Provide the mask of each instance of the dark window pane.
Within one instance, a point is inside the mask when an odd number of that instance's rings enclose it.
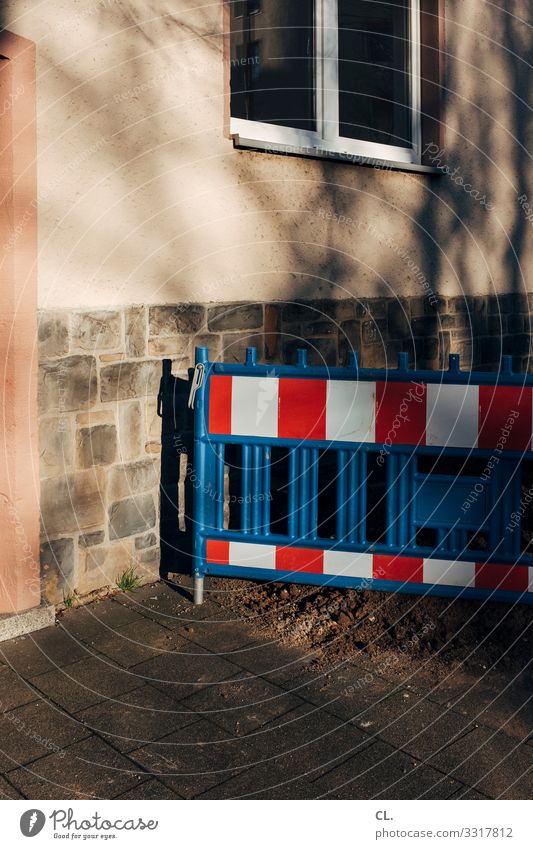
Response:
[[[389,0],[383,3],[372,0],[339,0],[339,134],[345,137],[405,147],[410,146],[412,137],[411,124],[409,58],[409,0]]]
[[[231,32],[231,116],[240,118],[307,130],[315,130],[313,0],[270,0],[266,2],[232,3]]]

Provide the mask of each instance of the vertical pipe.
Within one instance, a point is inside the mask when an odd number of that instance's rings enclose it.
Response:
[[[309,463],[310,459],[309,454],[309,449],[305,448],[300,448],[300,467],[299,488],[298,533],[299,537],[303,539],[307,538],[309,531],[310,494]]]
[[[347,478],[346,461],[347,453],[344,449],[337,452],[337,467],[336,490],[336,539],[339,541],[344,540],[346,536],[346,524]]]
[[[512,472],[512,480],[509,484],[509,490],[508,509],[502,516],[502,535],[505,541],[509,540],[509,544],[506,544],[506,548],[509,549],[509,556],[515,559],[521,555],[522,547],[522,520],[519,521],[518,527],[508,532],[506,528],[510,520],[511,514],[516,511],[520,512],[522,470],[521,465],[517,462]]]
[[[194,423],[194,458],[195,472],[199,480],[213,480],[209,473],[212,469],[212,464],[209,460],[206,441],[207,437],[206,418],[206,385],[209,380],[209,372],[208,349],[204,347],[197,347],[195,355],[195,362],[203,364],[205,369],[204,381],[197,391],[195,400]],[[195,603],[201,603],[203,596],[203,577],[205,570],[205,539],[203,535],[206,527],[211,518],[211,511],[208,507],[204,492],[201,487],[195,487],[193,497],[193,555],[194,593]]]
[[[416,508],[418,496],[417,481],[416,477],[417,469],[417,454],[411,454],[409,458],[408,487],[407,500],[408,498],[408,510],[407,545],[410,547],[416,547],[416,533],[417,529],[416,522]]]
[[[398,533],[397,545],[403,548],[407,545],[408,531],[408,496],[409,456],[401,453],[398,457]]]
[[[359,455],[356,450],[350,454],[348,466],[348,514],[347,518],[348,532],[348,543],[356,543],[358,539],[358,507],[360,483],[359,478]]]
[[[262,505],[262,533],[266,535],[270,534],[270,508],[271,486],[271,447],[266,445],[263,449],[263,483],[262,492],[263,496]]]
[[[359,477],[358,486],[360,495],[359,500],[359,515],[358,530],[359,544],[366,545],[367,541],[366,526],[367,500],[367,451],[362,445],[359,449],[360,454],[359,463]]]
[[[252,481],[251,504],[251,529],[253,534],[260,534],[262,522],[261,516],[262,510],[262,501],[261,497],[263,486],[262,487],[263,469],[263,451],[261,446],[253,446],[251,450],[252,456]]]
[[[289,455],[289,470],[288,493],[288,536],[295,539],[297,535],[297,508],[298,486],[298,450],[295,448],[290,448],[288,453]]]
[[[203,575],[199,575],[195,573],[193,583],[193,601],[195,605],[199,605],[203,603],[204,580]]]
[[[224,526],[224,469],[225,445],[221,443],[214,446],[216,457],[216,480],[214,497],[215,501],[215,526],[217,530],[223,530]]]
[[[248,445],[242,445],[241,462],[241,529],[243,533],[250,533],[251,517],[251,456],[252,448]]]
[[[319,480],[318,476],[319,450],[315,448],[310,449],[310,504],[309,527],[309,534],[310,538],[316,540],[318,536],[318,486]]]
[[[396,534],[398,517],[397,480],[397,458],[395,454],[390,454],[387,459],[386,468],[386,482],[387,486],[386,499],[386,544],[391,547],[396,545]]]

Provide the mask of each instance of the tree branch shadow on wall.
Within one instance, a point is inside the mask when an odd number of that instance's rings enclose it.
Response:
[[[281,300],[289,303],[322,299],[327,311],[331,298],[342,296],[366,303],[370,287],[373,299],[397,297],[398,282],[413,276],[408,264],[386,240],[397,229],[406,250],[437,296],[442,285],[452,285],[466,301],[470,320],[463,347],[472,346],[472,365],[497,367],[500,352],[514,353],[521,363],[529,356],[529,325],[521,334],[507,333],[494,334],[486,306],[479,312],[472,309],[471,296],[481,291],[496,290],[504,279],[509,293],[520,297],[526,288],[523,269],[530,229],[516,198],[528,190],[526,146],[530,127],[528,72],[533,60],[531,43],[523,23],[502,10],[492,16],[490,36],[507,47],[506,78],[500,80],[496,72],[491,84],[501,95],[503,106],[491,105],[483,74],[474,68],[472,90],[463,99],[461,78],[452,70],[448,77],[445,109],[446,137],[442,162],[452,170],[458,166],[464,179],[495,204],[495,213],[490,213],[445,174],[432,177],[388,172],[344,163],[291,158],[231,149],[221,155],[221,185],[211,187],[216,196],[238,187],[241,210],[257,216],[257,237],[247,253],[269,244],[270,228],[278,228],[279,240],[268,247],[271,259],[250,276],[240,236],[246,218],[226,221],[227,241],[206,259],[210,230],[208,194],[205,201],[207,225],[192,221],[187,197],[176,196],[164,174],[195,167],[202,150],[203,126],[181,127],[179,109],[174,108],[177,130],[171,139],[146,56],[160,52],[172,72],[172,33],[183,29],[220,63],[209,21],[187,29],[187,22],[174,15],[169,3],[165,23],[170,41],[162,45],[152,22],[136,21],[130,33],[128,60],[121,69],[120,95],[139,87],[147,111],[124,122],[123,104],[136,100],[129,95],[114,106],[108,78],[100,73],[87,83],[86,66],[80,62],[78,74],[57,63],[65,77],[71,72],[71,90],[104,118],[99,130],[114,141],[97,154],[109,164],[109,174],[118,198],[126,197],[132,222],[128,235],[133,250],[142,234],[144,262],[120,279],[134,302],[147,302],[144,269],[148,267],[164,302],[175,283],[196,279],[197,268],[209,262],[211,275],[224,277],[217,264],[229,251],[234,262],[232,275],[245,297],[251,282],[283,279]],[[428,320],[417,337],[408,329],[397,341],[419,368],[435,362],[419,344],[438,336],[441,365],[458,340],[442,322],[443,315],[427,306]],[[176,469],[175,422],[163,422],[162,483],[162,531],[176,521],[178,506],[167,495],[179,484]],[[142,162],[139,197],[151,190],[163,215],[156,221],[147,221],[131,185],[131,173]],[[393,366],[394,345],[389,349],[385,331],[370,307],[364,321],[377,329],[375,349],[383,348],[384,364]],[[449,26],[446,50],[451,57],[469,52],[457,44],[459,35],[472,40],[471,56],[480,34]],[[102,256],[117,256],[121,244],[113,228],[101,228]],[[221,134],[223,103],[219,79],[213,96],[213,78],[207,76],[203,98],[218,97]],[[337,327],[333,331],[355,349],[363,345],[360,332]],[[175,378],[176,399],[186,408],[187,381]],[[172,246],[178,271],[170,272],[162,254]],[[351,220],[345,224],[319,217],[322,209]],[[189,284],[188,301],[204,300],[194,282]],[[303,318],[297,334],[303,340],[310,335],[308,319]],[[375,230],[362,235],[355,221],[375,223]],[[86,222],[74,208],[68,215],[80,217],[76,224],[84,234]],[[490,194],[496,185],[508,193],[504,200]],[[115,12],[102,5],[102,23]],[[370,240],[374,250],[370,261],[363,249]],[[101,274],[112,280],[113,265],[108,264]],[[190,422],[183,422],[184,433],[190,433]],[[281,346],[282,360],[290,348]],[[172,556],[165,542],[165,559]],[[282,248],[284,263],[276,262]],[[223,290],[217,293],[217,300],[224,301]],[[147,141],[164,139],[152,147]]]

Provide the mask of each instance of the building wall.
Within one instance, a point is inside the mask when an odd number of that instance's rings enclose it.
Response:
[[[532,291],[532,225],[528,218],[533,189],[529,154],[528,66],[533,60],[529,28],[533,22],[529,0],[515,0],[511,13],[480,1],[446,0],[444,145],[433,153],[437,175],[395,172],[341,162],[281,156],[235,149],[226,132],[228,64],[225,60],[223,1],[194,5],[178,0],[48,0],[37,7],[29,0],[6,0],[3,26],[35,42],[37,59],[39,250],[39,393],[43,577],[47,597],[56,603],[75,590],[82,594],[110,584],[131,563],[146,577],[158,572],[160,423],[154,411],[162,357],[172,357],[176,373],[191,365],[194,343],[209,343],[212,357],[241,358],[246,344],[255,344],[266,360],[289,360],[303,340],[313,348],[312,361],[341,362],[350,346],[361,352],[362,366],[390,366],[399,350],[409,350],[417,366],[440,367],[450,351],[462,353],[464,363],[495,368],[501,351],[514,353],[517,367],[528,367],[530,347],[528,291]]]
[[[224,128],[227,100],[225,88],[223,0],[207,4],[161,0],[45,0],[36,13],[32,0],[8,0],[4,13],[9,29],[36,41],[38,66],[39,179],[40,217],[39,297],[41,308],[123,306],[135,303],[180,303],[256,299],[334,297],[416,296],[422,294],[417,269],[442,296],[531,291],[532,229],[521,197],[533,198],[531,162],[527,149],[530,136],[528,64],[531,60],[531,3],[515,0],[510,11],[478,1],[445,0],[445,61],[444,147],[433,155],[441,176],[396,173],[345,163],[234,150]]]
[[[174,373],[185,377],[193,362],[195,345],[208,345],[211,359],[243,363],[247,346],[255,346],[262,360],[294,362],[297,347],[307,347],[310,364],[343,365],[349,351],[358,350],[363,367],[395,367],[399,351],[409,351],[411,365],[421,368],[445,368],[449,352],[460,353],[463,367],[495,369],[503,353],[515,353],[514,368],[526,370],[529,364],[529,334],[525,332],[533,305],[525,296],[450,298],[431,306],[427,298],[310,301],[280,305],[276,302],[136,306],[94,311],[65,310],[43,311],[40,316],[40,429],[42,540],[41,558],[46,599],[58,603],[75,592],[82,595],[107,586],[114,586],[119,575],[132,565],[142,581],[157,577],[160,563],[159,534],[159,500],[161,421],[157,415],[157,397],[163,357],[172,359]],[[178,450],[169,460],[179,465]]]

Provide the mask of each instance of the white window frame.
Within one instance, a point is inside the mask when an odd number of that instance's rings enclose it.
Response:
[[[338,0],[315,0],[316,53],[315,70],[316,113],[317,131],[309,131],[231,117],[230,122],[230,133],[242,146],[265,145],[288,152],[326,155],[343,159],[391,162],[401,164],[420,164],[421,160],[420,7],[420,0],[409,0],[409,39],[411,50],[411,84],[412,146],[403,147],[347,138],[338,135],[339,115],[338,76]]]

